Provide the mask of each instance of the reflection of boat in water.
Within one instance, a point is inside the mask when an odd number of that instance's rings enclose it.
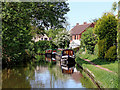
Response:
[[[70,67],[70,68],[62,66],[61,65],[62,73],[67,74],[72,74],[74,71],[74,67]]]
[[[75,59],[74,52],[72,49],[66,49],[62,51],[61,63],[70,64],[71,64],[75,63]]]
[[[67,64],[63,62],[59,63],[61,64],[62,73],[67,74],[72,74],[74,72],[75,68],[75,63],[74,62],[71,64],[67,63],[69,64]]]

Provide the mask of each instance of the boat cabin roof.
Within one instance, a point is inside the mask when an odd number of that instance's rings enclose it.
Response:
[[[62,51],[74,51],[71,49],[65,49]]]

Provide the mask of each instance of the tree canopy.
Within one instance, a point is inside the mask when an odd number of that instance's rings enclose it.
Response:
[[[48,37],[52,38],[53,41],[56,37],[56,35],[57,35],[65,29],[63,28],[58,28],[60,29],[56,29],[54,30],[52,29],[46,30],[46,35],[47,33]]]
[[[83,32],[81,37],[81,41],[88,51],[89,53],[93,54],[94,52],[95,45],[97,42],[97,37],[94,33],[93,35],[93,28],[89,28],[84,32]]]
[[[25,49],[28,49],[29,43],[29,41],[30,43],[32,38],[31,31],[32,29],[33,31],[35,30],[30,27],[32,26],[37,28],[37,31],[34,32],[40,33],[44,31],[46,29],[51,28],[55,29],[56,28],[63,27],[63,25],[62,24],[66,22],[66,19],[64,15],[69,11],[69,8],[67,3],[65,2],[2,2],[2,39],[3,59],[3,63],[7,63],[12,61],[15,62],[23,61],[25,58],[26,54]]]
[[[57,35],[56,36],[56,37],[53,42],[60,48],[65,48],[69,47],[70,37],[69,31],[68,31],[65,29],[62,30],[64,31],[59,31]]]
[[[68,3],[64,2],[38,2],[36,3],[35,1],[33,4],[32,2],[32,7],[34,7],[32,11],[32,20],[33,18],[32,22],[33,21],[32,23],[36,25],[41,29],[43,29],[43,28],[48,30],[49,29],[63,28],[63,25],[66,21],[66,19],[64,15],[67,14],[68,10],[69,11]]]
[[[117,44],[117,19],[113,14],[109,13],[105,13],[101,18],[100,17],[96,24],[94,30],[95,34],[97,34],[99,41],[98,45],[99,49],[99,57],[103,57],[104,59],[105,54],[105,52],[106,54],[108,50],[109,51],[113,49],[116,49],[114,48],[111,49],[109,48]],[[116,54],[115,52],[114,54]],[[108,55],[107,53],[106,55]]]

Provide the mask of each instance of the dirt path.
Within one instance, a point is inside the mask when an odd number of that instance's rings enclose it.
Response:
[[[84,59],[81,57],[80,56],[81,60],[82,58],[83,60],[88,62],[96,67],[97,67],[106,71],[111,72],[115,74],[118,74],[106,68],[104,68],[100,66],[95,64],[89,60],[88,59]]]

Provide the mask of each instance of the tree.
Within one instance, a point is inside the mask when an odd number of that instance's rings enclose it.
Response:
[[[114,2],[112,5],[112,10],[113,12],[116,11],[118,3],[117,5],[117,2]]]
[[[49,29],[63,28],[63,25],[66,21],[66,19],[64,15],[67,14],[68,10],[69,11],[68,3],[64,2],[34,2],[32,5],[33,8],[34,6],[33,11],[32,15],[33,13],[32,17],[33,16],[32,18],[34,19],[31,21],[33,21],[32,23],[37,26],[39,27],[39,29],[43,28],[48,30]]]
[[[34,26],[38,29],[34,32],[40,33],[43,33],[44,30],[50,28],[57,28],[62,27],[62,25],[66,20],[64,16],[69,10],[68,5],[66,2],[26,2],[28,3],[22,2],[3,2],[2,5],[2,39],[3,59],[3,63],[7,63],[11,62],[12,64],[12,60],[16,65],[16,62],[20,62],[24,61],[26,54],[25,49],[28,49],[29,43],[29,41],[30,43],[32,38],[31,31],[31,26]]]
[[[120,9],[118,11],[118,30],[117,41],[118,45],[117,43],[117,50],[118,60],[120,60]],[[118,3],[118,8],[120,8],[120,1]]]
[[[30,20],[31,22],[30,18],[31,16],[29,11],[31,10],[30,5],[32,3],[26,3],[18,2],[20,3],[12,2],[3,2],[2,5],[3,9],[2,7],[2,45],[3,53],[2,51],[3,55],[3,63],[7,63],[11,62],[12,64],[17,62],[23,61],[25,56],[26,55],[25,50],[27,47],[28,42],[31,41],[31,37],[32,38],[30,34],[29,35],[30,29]]]
[[[52,38],[53,41],[55,39],[57,34],[59,34],[59,32],[61,32],[65,29],[63,28],[58,28],[60,29],[56,29],[54,30],[52,29],[46,30],[46,35],[47,33],[48,37]]]
[[[106,47],[105,49],[103,48],[105,50],[103,50],[100,48],[99,47],[99,52],[103,51],[103,52],[102,56],[103,55],[102,57],[104,57],[105,53],[111,46],[116,45],[117,41],[116,43],[117,35],[117,20],[115,16],[113,14],[109,13],[105,13],[101,18],[100,17],[96,24],[94,30],[95,34],[97,34],[99,40],[103,40],[104,38],[105,41],[106,42],[101,44],[107,46]],[[99,46],[100,44],[98,44],[98,48]]]
[[[120,8],[119,10],[120,6],[120,0],[117,4],[117,2],[114,2],[112,6],[112,10],[113,12],[117,11],[118,8],[118,25],[117,38],[117,49],[118,61],[120,58]]]
[[[61,32],[61,31],[57,34],[55,40],[54,38],[54,43],[60,48],[64,48],[67,47],[65,48],[69,47],[70,37],[70,36],[69,32],[65,29]]]
[[[83,32],[81,37],[81,41],[88,51],[88,53],[89,53],[93,54],[94,52],[95,44],[97,43],[97,39],[96,35],[93,34],[93,28],[89,28],[84,32]]]

